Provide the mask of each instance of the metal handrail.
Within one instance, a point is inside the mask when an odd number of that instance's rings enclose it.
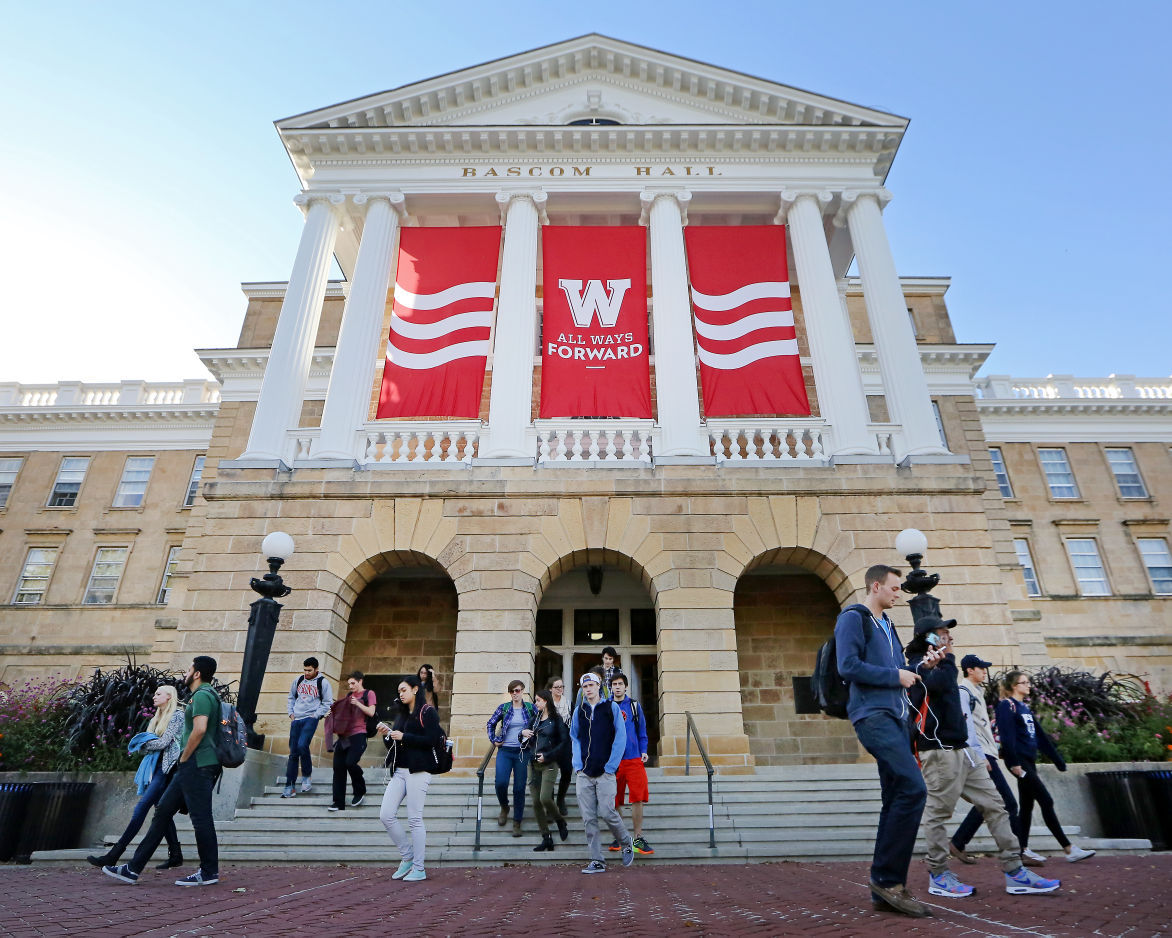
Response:
[[[495,744],[487,750],[476,772],[478,780],[477,795],[476,822],[474,852],[481,850],[481,837],[483,790],[485,771],[488,763],[496,751]]]
[[[686,735],[685,770],[686,777],[690,772],[690,752],[691,738],[695,737],[699,754],[705,765],[707,776],[708,798],[708,814],[710,841],[709,845],[711,849],[715,849],[716,845],[715,837],[713,795],[713,782],[714,768],[707,754],[702,740],[691,713],[686,710],[685,714],[688,731]]]

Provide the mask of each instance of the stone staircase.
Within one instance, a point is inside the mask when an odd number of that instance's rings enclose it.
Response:
[[[644,834],[656,852],[637,862],[754,862],[784,860],[856,860],[870,858],[881,796],[873,764],[762,768],[752,775],[715,775],[714,780],[715,849],[709,846],[707,779],[703,773],[680,777],[649,769],[651,801],[646,810]],[[386,782],[381,769],[367,769],[369,791],[364,805],[335,813],[327,811],[330,801],[325,771],[313,792],[282,800],[280,784],[273,784],[236,811],[233,821],[217,824],[221,861],[273,863],[394,862],[398,856],[378,817]],[[579,862],[585,855],[585,840],[572,786],[568,796],[570,837],[564,844],[555,836],[555,852],[533,853],[540,836],[531,808],[527,805],[523,837],[511,837],[511,822],[503,828],[497,825],[498,808],[490,776],[485,780],[480,850],[475,848],[477,778],[453,774],[432,779],[425,810],[429,864],[492,865],[521,862]],[[1082,845],[1112,852],[1150,851],[1150,842],[1079,838],[1079,827],[1066,826],[1066,831]],[[1031,847],[1046,854],[1058,851],[1057,843],[1042,826],[1031,831]],[[82,859],[89,850],[34,853],[34,861]],[[177,817],[186,856],[196,855],[190,823]],[[969,850],[993,853],[994,844],[983,826]],[[969,805],[961,804],[953,818],[953,827],[964,817]]]

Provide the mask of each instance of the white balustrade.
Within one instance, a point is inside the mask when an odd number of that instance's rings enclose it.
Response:
[[[764,420],[748,421],[708,421],[707,427],[712,454],[719,465],[826,465],[829,460],[829,430],[824,423],[781,419],[773,421]]]
[[[1132,376],[1114,375],[1103,378],[1080,378],[1050,375],[1044,378],[1011,378],[1007,376],[991,376],[974,381],[975,396],[981,400],[1036,400],[1040,401],[1059,400],[1111,401],[1122,400],[1172,400],[1172,380],[1165,378],[1136,378]]]
[[[587,463],[615,467],[650,466],[652,457],[654,428],[651,421],[609,420],[598,422],[572,421],[536,421],[538,441],[537,461],[540,466],[553,467]]]
[[[367,424],[361,435],[361,451],[354,457],[366,468],[452,468],[469,465],[477,452],[480,430],[480,421],[454,421],[439,423],[404,421],[384,424]]]
[[[202,382],[130,383],[130,392],[120,384],[90,384],[71,382],[60,385],[6,385],[8,406],[34,408],[64,406],[78,408],[121,406],[126,407],[167,407],[197,404],[217,404],[220,400],[220,391],[217,382]]]

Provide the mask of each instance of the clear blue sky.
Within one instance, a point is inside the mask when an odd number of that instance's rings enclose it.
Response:
[[[896,195],[885,216],[900,272],[953,277],[948,300],[959,341],[998,343],[985,373],[1168,376],[1172,310],[1162,287],[1172,194],[1168,180],[1171,5],[1154,2],[995,4],[804,2],[550,3],[260,2],[180,4],[4,3],[0,161],[5,183],[0,240],[1,381],[179,379],[204,373],[191,348],[235,345],[244,307],[239,282],[288,279],[302,222],[291,201],[298,184],[271,123],[277,119],[593,31],[910,117],[912,122],[887,183]]]

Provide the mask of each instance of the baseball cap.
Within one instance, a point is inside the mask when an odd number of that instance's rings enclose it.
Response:
[[[968,669],[975,668],[991,668],[991,662],[983,660],[978,656],[974,654],[966,654],[961,661],[961,668],[962,672]]]
[[[937,616],[928,615],[923,617],[915,623],[914,630],[914,636],[919,636],[945,628],[951,629],[957,626],[957,619],[942,619]]]
[[[588,683],[591,682],[601,685],[601,681],[598,675],[592,672],[585,672],[579,680],[579,684],[583,686]]]

